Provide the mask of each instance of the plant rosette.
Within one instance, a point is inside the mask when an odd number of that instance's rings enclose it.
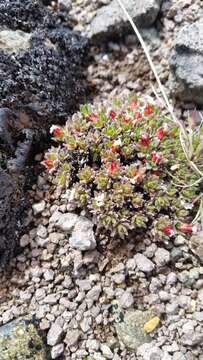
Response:
[[[181,146],[179,127],[170,120],[156,104],[137,97],[133,95],[128,99],[113,102],[111,108],[104,106],[98,109],[89,105],[82,106],[80,111],[62,128],[55,126],[51,128],[51,132],[58,145],[50,149],[46,154],[43,163],[50,173],[51,181],[57,186],[74,189],[74,202],[79,210],[85,210],[95,221],[97,235],[104,234],[108,236],[125,239],[132,233],[140,232],[144,229],[154,236],[161,238],[170,238],[179,233],[190,234],[196,231],[196,227],[191,223],[198,208],[197,198],[201,192],[198,174],[192,170]],[[199,169],[203,172],[203,153],[201,149],[201,132],[193,132],[193,158]]]

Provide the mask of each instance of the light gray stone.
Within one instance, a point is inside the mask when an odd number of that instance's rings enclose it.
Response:
[[[44,279],[49,282],[50,280],[51,282],[54,278],[54,271],[50,269],[48,269],[44,271]]]
[[[91,319],[91,317],[85,317],[80,323],[81,331],[82,329],[83,333],[86,333],[90,330],[92,322]]]
[[[185,237],[181,236],[183,235],[179,235],[175,238],[174,243],[177,247],[178,246],[185,244],[186,240]]]
[[[68,329],[66,335],[66,336],[64,341],[68,347],[76,346],[81,335],[81,332],[77,329]]]
[[[180,295],[178,298],[178,302],[180,307],[185,309],[189,308],[191,302],[191,298],[188,296],[184,295]]]
[[[158,248],[155,253],[155,255],[154,260],[157,266],[164,266],[169,263],[170,259],[170,255],[169,251],[163,248]]]
[[[160,300],[164,302],[165,302],[169,301],[171,297],[170,294],[163,290],[162,289],[159,293]]]
[[[45,289],[44,288],[40,288],[36,290],[35,295],[35,296],[37,300],[38,301],[42,300],[46,295]]]
[[[71,213],[64,213],[66,214],[61,213],[60,214],[57,219],[55,223],[56,227],[62,231],[66,233],[71,233],[74,228],[75,225],[79,218],[78,215]]]
[[[100,347],[101,351],[105,358],[106,359],[113,359],[113,354],[111,350],[108,345],[104,344],[101,344]]]
[[[55,321],[55,324],[54,322],[48,332],[47,337],[47,344],[51,346],[55,346],[56,345],[61,341],[63,334],[63,330],[61,326],[57,323]]]
[[[139,253],[137,254],[136,254],[134,258],[135,258],[135,261],[138,269],[141,271],[145,273],[148,273],[152,272],[155,266],[153,262],[147,258],[147,257],[140,253]]]
[[[102,289],[101,290],[101,285],[99,284],[100,285],[95,285],[89,292],[88,290],[87,297],[87,298],[92,299],[90,300],[96,301],[98,300]]]
[[[176,284],[177,280],[177,275],[174,273],[172,272],[168,274],[166,282],[168,285],[172,285]]]
[[[174,300],[173,302],[169,303],[166,304],[166,313],[170,314],[171,315],[177,314],[178,312],[178,306],[179,308],[178,303],[178,301]]]
[[[20,297],[20,299],[24,301],[27,301],[31,299],[32,295],[29,291],[20,291],[20,295],[19,293]]]
[[[125,274],[121,273],[117,273],[113,275],[112,278],[115,283],[119,285],[125,282]]]
[[[134,299],[132,295],[129,291],[125,291],[119,300],[119,303],[122,308],[126,309],[131,307],[134,303]]]
[[[79,217],[74,225],[74,228],[71,236],[69,240],[69,243],[71,247],[77,249],[81,251],[85,251],[95,249],[96,245],[95,235],[94,234],[93,227],[93,223],[89,220],[87,218],[80,216],[82,217]]]
[[[37,229],[37,236],[42,237],[40,238],[45,239],[47,235],[47,228],[44,226],[40,224]]]
[[[29,246],[30,240],[29,236],[25,234],[26,235],[23,235],[20,239],[20,246],[22,247],[26,247],[28,244]]]
[[[52,305],[57,303],[57,299],[55,295],[56,294],[51,294],[47,295],[44,299],[43,302],[47,304],[51,304]]]
[[[150,343],[146,343],[138,347],[137,351],[137,355],[140,356],[141,356],[142,360],[147,360],[151,359],[156,360],[162,360],[163,358],[163,353],[159,347],[155,346],[155,345]]]
[[[173,360],[186,360],[186,358],[184,354],[182,352],[178,351],[179,352],[174,353],[173,358]]]
[[[0,33],[0,49],[10,53],[17,52],[28,49],[30,46],[30,42],[31,34],[24,32],[20,30],[14,30],[16,31],[10,30],[1,30]]]
[[[41,202],[33,204],[32,207],[34,214],[35,215],[37,215],[43,212],[45,208],[46,204],[44,200],[41,201]]]
[[[92,282],[88,279],[78,280],[80,279],[76,280],[76,285],[78,285],[81,291],[88,291],[90,290],[92,286]]]
[[[98,340],[94,339],[88,339],[86,343],[86,348],[92,351],[97,351],[99,350],[100,344]]]
[[[184,324],[182,328],[183,335],[181,337],[181,343],[184,345],[191,346],[195,346],[199,345],[203,343],[203,329],[201,332],[195,331],[194,327],[195,325],[196,324],[192,321],[190,320]]]
[[[52,346],[51,353],[51,357],[52,359],[56,359],[62,355],[64,351],[64,345],[65,344],[62,343],[58,344],[53,347]]]

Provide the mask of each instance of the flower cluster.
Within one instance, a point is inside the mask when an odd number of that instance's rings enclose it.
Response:
[[[194,226],[190,223],[196,209],[198,196],[200,189],[196,173],[192,171],[182,149],[179,138],[179,128],[170,121],[155,104],[133,96],[120,104],[117,100],[111,109],[103,108],[98,110],[86,105],[82,107],[80,113],[74,115],[74,119],[63,127],[52,127],[51,131],[55,140],[59,142],[59,146],[51,149],[46,155],[43,162],[58,186],[74,189],[75,203],[79,209],[85,209],[92,217],[97,229],[97,234],[105,234],[112,237],[126,238],[131,233],[146,230],[154,236],[163,237],[170,237],[179,232],[190,233],[194,232]],[[200,141],[199,135],[194,133],[194,158],[200,169],[203,170],[203,156],[199,148]]]

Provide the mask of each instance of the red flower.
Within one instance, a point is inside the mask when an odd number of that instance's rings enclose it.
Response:
[[[142,116],[141,112],[135,112],[135,118],[138,119],[142,118]]]
[[[175,233],[172,225],[168,224],[169,225],[165,225],[162,230],[163,230],[164,234],[168,236],[173,236],[174,234]]]
[[[160,140],[162,140],[164,138],[165,134],[166,134],[164,129],[160,127],[157,131],[156,133],[156,137]]]
[[[98,120],[98,115],[97,115],[93,113],[92,113],[86,118],[90,121],[93,122],[97,122]]]
[[[52,125],[50,129],[50,133],[54,135],[55,137],[59,138],[63,135],[63,131],[62,130],[59,126],[53,125]]]
[[[115,173],[119,168],[119,166],[116,160],[112,160],[109,164],[108,167],[108,171],[111,173]]]
[[[162,156],[155,151],[152,151],[151,155],[152,157],[152,161],[156,163],[157,164],[161,162],[162,158]]]
[[[111,119],[115,119],[115,118],[117,114],[115,111],[111,110],[109,114],[109,115]]]
[[[151,141],[149,135],[147,134],[142,134],[141,137],[140,144],[145,147],[148,147]]]
[[[152,114],[154,110],[153,107],[153,105],[149,104],[147,105],[146,106],[144,110],[144,115],[146,116]]]
[[[132,100],[131,105],[132,110],[133,109],[137,108],[138,104],[138,100]]]
[[[179,227],[179,230],[184,233],[192,233],[193,231],[193,226],[194,225],[185,223],[183,224]]]
[[[52,169],[54,165],[54,161],[52,160],[46,159],[48,160],[45,160],[42,162],[47,169]]]
[[[127,116],[123,116],[123,120],[125,124],[128,124],[131,120],[131,118]]]
[[[53,132],[54,136],[57,137],[61,137],[62,133],[62,129],[58,127],[54,129]]]

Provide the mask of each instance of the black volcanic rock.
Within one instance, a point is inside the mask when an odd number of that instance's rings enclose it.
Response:
[[[7,261],[14,251],[20,227],[18,222],[21,217],[22,200],[24,196],[24,185],[27,179],[25,170],[29,160],[33,157],[35,148],[39,149],[47,135],[50,125],[54,123],[63,123],[69,114],[77,108],[85,93],[82,72],[82,63],[85,56],[87,45],[87,41],[70,28],[70,20],[67,13],[55,12],[44,5],[41,1],[31,0],[0,0],[0,179],[2,183],[0,190],[0,262]],[[4,222],[5,226],[1,226]]]

